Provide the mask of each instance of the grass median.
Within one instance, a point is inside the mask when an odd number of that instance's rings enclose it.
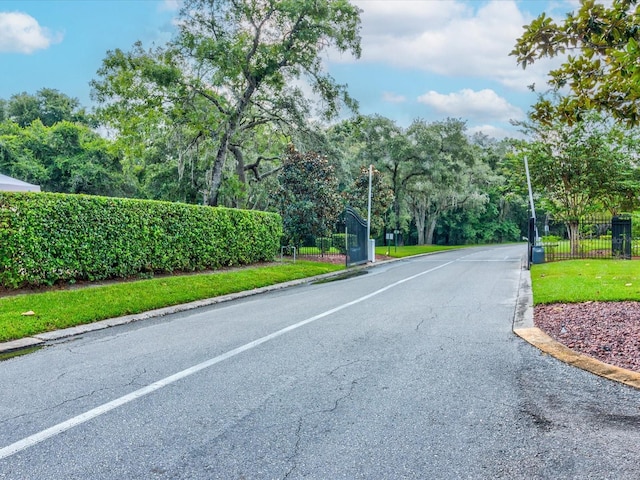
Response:
[[[411,256],[439,251],[457,249],[467,247],[465,246],[453,246],[431,245],[418,245],[414,246],[380,246],[376,247],[376,254],[383,255],[395,258],[402,258]]]
[[[345,269],[344,266],[318,262],[297,261],[299,262],[251,267],[205,274],[180,275],[116,283],[100,286],[90,286],[71,289],[57,290],[0,297],[0,342],[18,339],[44,332],[90,323],[97,321],[155,309],[257,288]],[[31,311],[33,315],[22,315]]]
[[[640,300],[640,261],[601,259],[590,259],[588,260],[570,260],[532,265],[531,274],[534,304],[565,303],[577,303],[591,301],[613,301]]]

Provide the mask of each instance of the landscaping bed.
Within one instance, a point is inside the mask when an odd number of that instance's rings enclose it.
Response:
[[[606,363],[634,371],[640,372],[640,302],[634,301],[604,302],[589,302],[566,304],[541,304],[534,307],[534,324],[560,343],[576,351],[590,356]]]

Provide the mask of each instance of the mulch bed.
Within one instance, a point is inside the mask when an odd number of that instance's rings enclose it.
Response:
[[[576,351],[590,356],[609,364],[640,372],[640,302],[626,301],[622,302],[588,302],[577,304],[562,304],[540,305],[534,307],[534,322],[536,326],[564,345]]]

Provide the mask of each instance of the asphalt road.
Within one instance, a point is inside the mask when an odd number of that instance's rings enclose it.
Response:
[[[525,246],[464,249],[377,266],[364,275],[332,282],[300,286],[76,337],[0,364],[0,479],[359,479],[462,479],[519,478],[640,479],[640,391],[573,368],[545,355],[511,333]]]

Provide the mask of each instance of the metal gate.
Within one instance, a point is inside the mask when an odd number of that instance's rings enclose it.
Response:
[[[620,216],[614,216],[611,221],[612,247],[612,256],[615,258],[631,259],[631,217],[627,215],[622,215]]]
[[[345,222],[346,261],[346,266],[356,265],[366,263],[368,258],[367,222],[360,217],[351,207],[347,207],[344,214]]]

